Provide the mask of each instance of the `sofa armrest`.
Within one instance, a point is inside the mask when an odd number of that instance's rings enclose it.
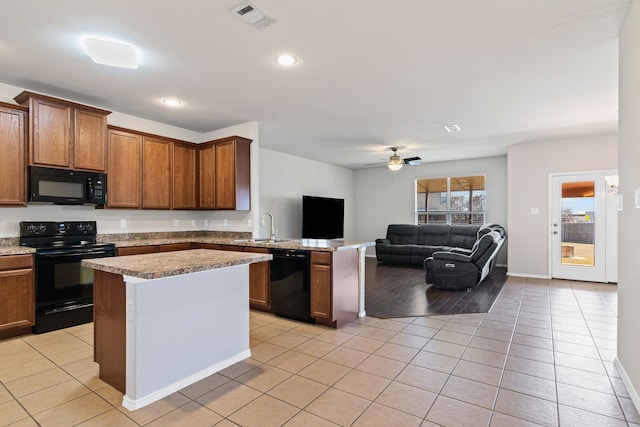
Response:
[[[447,252],[443,251],[441,252],[435,252],[432,257],[435,260],[451,261],[458,262],[471,262],[471,258],[469,255],[452,252]]]
[[[377,244],[389,244],[391,243],[390,240],[389,240],[385,238],[379,238],[375,240],[376,245]]]
[[[449,252],[454,253],[465,255],[470,255],[472,252],[472,250],[470,249],[454,247],[449,250]]]

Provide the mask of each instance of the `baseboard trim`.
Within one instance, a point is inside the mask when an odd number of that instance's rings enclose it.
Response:
[[[522,273],[506,272],[507,276],[511,276],[528,278],[539,279],[543,279],[548,280],[552,278],[546,275],[535,275]]]
[[[633,403],[637,410],[640,410],[640,396],[633,386],[630,379],[621,363],[617,357],[614,360],[614,365],[620,374],[624,384],[625,385]]]

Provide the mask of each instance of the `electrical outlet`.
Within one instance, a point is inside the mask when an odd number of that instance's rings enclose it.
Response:
[[[177,227],[179,226],[179,221],[178,219],[174,219],[173,221],[173,225]]]
[[[228,226],[228,220],[226,219],[223,220],[223,225],[226,226]]]
[[[125,219],[121,219],[120,222],[120,227],[122,228],[126,228],[127,226],[127,220]]]
[[[126,306],[127,315],[127,319],[132,322],[135,321],[135,317],[134,315],[135,311],[135,307],[134,302],[130,301],[127,301]]]
[[[204,225],[207,226],[209,225],[209,223],[208,219],[205,219],[204,221]]]
[[[196,226],[196,220],[194,219],[191,220],[191,225],[194,226]]]

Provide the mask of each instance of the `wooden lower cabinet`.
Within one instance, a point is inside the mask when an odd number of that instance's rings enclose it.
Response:
[[[193,249],[209,249],[218,250],[222,249],[220,244],[202,243],[195,242],[191,245]]]
[[[347,249],[337,251],[327,252],[315,251],[311,253],[311,267],[310,271],[311,293],[311,316],[315,318],[316,322],[330,326],[336,327],[338,320],[352,321],[358,314],[358,301],[359,297],[358,290],[358,249]]]
[[[35,324],[35,299],[34,282],[33,255],[12,255],[10,256],[0,256],[0,337],[4,337],[17,334],[29,332],[31,327]]]
[[[189,242],[184,242],[186,243],[181,243],[165,244],[159,245],[159,252],[169,252],[174,251],[189,250],[192,248],[192,244]]]
[[[143,246],[139,246],[123,247],[117,248],[117,256],[137,255],[140,254],[156,253],[159,252],[159,245],[145,245]]]
[[[316,321],[323,320],[332,321],[332,262],[332,256],[331,252],[311,252],[310,284],[311,290],[311,315]]]
[[[256,309],[270,311],[270,264],[269,260],[264,262],[250,264],[249,269],[249,291],[250,307]],[[269,253],[269,248],[263,248],[245,247],[244,252],[261,253]]]

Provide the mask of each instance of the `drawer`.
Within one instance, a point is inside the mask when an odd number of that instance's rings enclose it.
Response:
[[[323,252],[315,251],[311,253],[311,263],[314,264],[327,265],[331,265],[332,257],[332,252]]]
[[[184,242],[186,243],[163,244],[159,246],[159,252],[167,252],[185,250],[190,250],[191,248],[191,243],[189,242]]]
[[[254,247],[245,247],[244,250],[244,252],[258,253],[270,253],[270,251],[268,248]]]
[[[132,255],[152,253],[158,253],[158,245],[146,245],[144,246],[137,246],[117,248],[117,255],[120,256]]]
[[[9,255],[7,256],[0,256],[0,270],[9,270],[18,269],[33,268],[33,255]]]

